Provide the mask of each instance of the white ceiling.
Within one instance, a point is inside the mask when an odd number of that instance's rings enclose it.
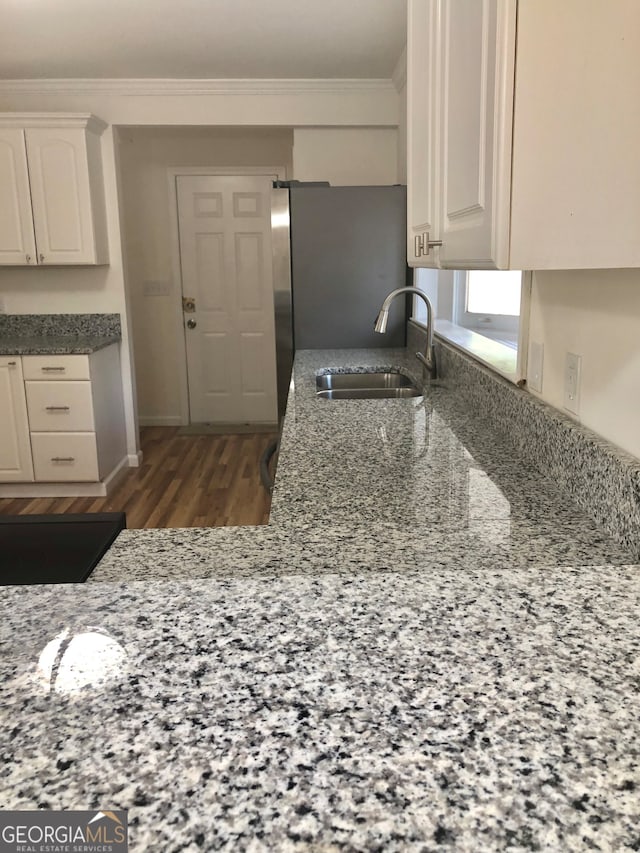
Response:
[[[406,0],[0,0],[0,78],[389,78],[406,42]]]

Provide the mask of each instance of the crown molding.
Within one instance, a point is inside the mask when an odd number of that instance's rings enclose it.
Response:
[[[407,81],[407,51],[405,47],[397,62],[392,75],[392,81],[395,88],[398,93],[403,89]]]
[[[166,96],[175,95],[186,96],[219,95],[306,95],[310,93],[362,94],[367,92],[385,94],[398,89],[393,80],[385,78],[367,79],[352,78],[320,79],[119,79],[61,79],[10,79],[0,80],[0,94],[96,94],[130,96]]]
[[[0,112],[0,127],[41,127],[50,128],[53,124],[57,127],[76,127],[85,128],[95,133],[101,133],[109,126],[104,121],[89,113],[40,113]]]

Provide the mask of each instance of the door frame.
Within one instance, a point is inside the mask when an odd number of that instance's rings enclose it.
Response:
[[[234,175],[247,177],[258,176],[271,177],[275,180],[286,180],[286,166],[268,166],[186,167],[168,167],[167,174],[169,197],[170,225],[170,248],[172,271],[172,279],[178,286],[178,292],[174,301],[173,319],[175,332],[178,343],[178,357],[180,361],[178,373],[180,405],[180,425],[189,425],[188,373],[182,302],[182,272],[180,260],[179,226],[177,192],[177,178],[183,176],[197,176],[210,177]]]

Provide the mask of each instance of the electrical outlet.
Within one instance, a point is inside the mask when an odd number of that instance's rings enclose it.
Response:
[[[580,382],[581,374],[581,356],[567,352],[565,362],[564,401],[564,408],[568,411],[577,416],[579,412]]]
[[[542,393],[543,359],[544,347],[542,343],[530,342],[527,376],[527,385],[531,390]]]

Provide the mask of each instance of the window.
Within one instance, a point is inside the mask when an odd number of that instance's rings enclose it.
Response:
[[[524,340],[530,287],[530,274],[519,271],[466,271],[419,269],[414,269],[414,285],[425,292],[433,306],[435,319],[434,326],[436,334],[466,352],[515,383],[524,376],[526,344]],[[426,320],[426,308],[422,300],[414,299],[413,319],[423,324]]]
[[[470,329],[513,348],[517,348],[522,279],[522,271],[459,271],[454,274],[454,314],[452,322],[465,328]]]

